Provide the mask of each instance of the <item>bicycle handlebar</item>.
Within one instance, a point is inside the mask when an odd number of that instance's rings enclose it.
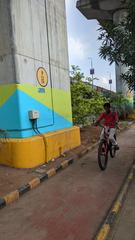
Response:
[[[105,126],[99,123],[95,123],[94,126],[98,126],[105,129],[105,127],[109,127],[110,128],[109,126]],[[119,129],[118,123],[115,123],[115,128],[118,129]],[[110,125],[112,124],[111,122]]]

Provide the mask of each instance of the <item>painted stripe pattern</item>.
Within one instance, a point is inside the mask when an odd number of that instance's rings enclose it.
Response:
[[[99,231],[94,239],[97,240],[106,240],[110,231],[119,212],[122,206],[125,199],[126,194],[128,190],[129,186],[131,183],[135,175],[135,162],[134,162],[130,170],[126,179],[118,196],[110,211],[102,225]]]
[[[26,184],[14,191],[1,198],[0,199],[0,209],[1,209],[13,202],[17,201],[20,197],[31,190],[35,188],[41,183],[53,176],[73,163],[74,160],[71,158],[67,160],[64,160],[60,165],[55,168],[52,168],[49,170],[44,174],[39,177],[37,177],[30,181]]]

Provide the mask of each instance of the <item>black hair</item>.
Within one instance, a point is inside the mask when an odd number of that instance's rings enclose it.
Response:
[[[110,108],[111,106],[109,102],[108,102],[104,104],[104,109],[106,107]]]

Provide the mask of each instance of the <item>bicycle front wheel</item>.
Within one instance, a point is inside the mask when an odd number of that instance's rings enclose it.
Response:
[[[109,144],[110,154],[111,158],[114,158],[116,153],[116,149],[114,145],[112,145],[111,141]],[[114,135],[115,141],[116,139],[116,135]]]
[[[108,146],[107,142],[103,141],[101,141],[99,145],[98,152],[98,162],[99,166],[102,171],[106,169],[108,161]]]
[[[114,158],[116,153],[115,145],[114,147],[111,143],[110,146],[110,154],[111,158]]]

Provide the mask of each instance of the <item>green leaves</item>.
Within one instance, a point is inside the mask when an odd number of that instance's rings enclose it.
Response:
[[[70,73],[71,83],[77,82],[82,80],[83,78],[84,80],[84,73],[81,73],[80,70],[79,66],[71,65],[71,69]]]
[[[123,75],[122,76],[122,77],[128,85],[130,90],[134,90],[135,80],[135,74],[133,69],[135,69],[135,0],[129,0],[127,6],[127,14],[128,12],[127,18],[123,19],[120,24],[117,25],[117,26],[110,21],[104,21],[103,20],[102,25],[99,29],[100,33],[98,40],[102,40],[102,45],[99,52],[100,57],[104,59],[109,61],[111,65],[114,61],[117,65],[120,62],[125,65],[129,67],[130,67],[129,71]]]
[[[100,114],[100,113],[103,109],[103,105],[105,101],[105,99],[103,96],[93,89],[92,88],[90,84],[86,82],[83,82],[84,74],[80,72],[80,68],[79,67],[71,66],[72,68],[71,73],[72,71],[71,82],[71,90],[72,106],[73,116],[73,120],[75,124],[80,124],[84,125],[89,123],[90,121],[91,116],[96,116]]]
[[[129,102],[127,98],[122,95],[124,94],[120,93],[115,93],[117,94],[113,94],[110,98],[111,99],[109,99],[112,106],[116,108],[116,109],[119,113],[119,117],[122,119],[125,119],[127,117],[127,113],[128,115],[131,111],[130,103]]]

